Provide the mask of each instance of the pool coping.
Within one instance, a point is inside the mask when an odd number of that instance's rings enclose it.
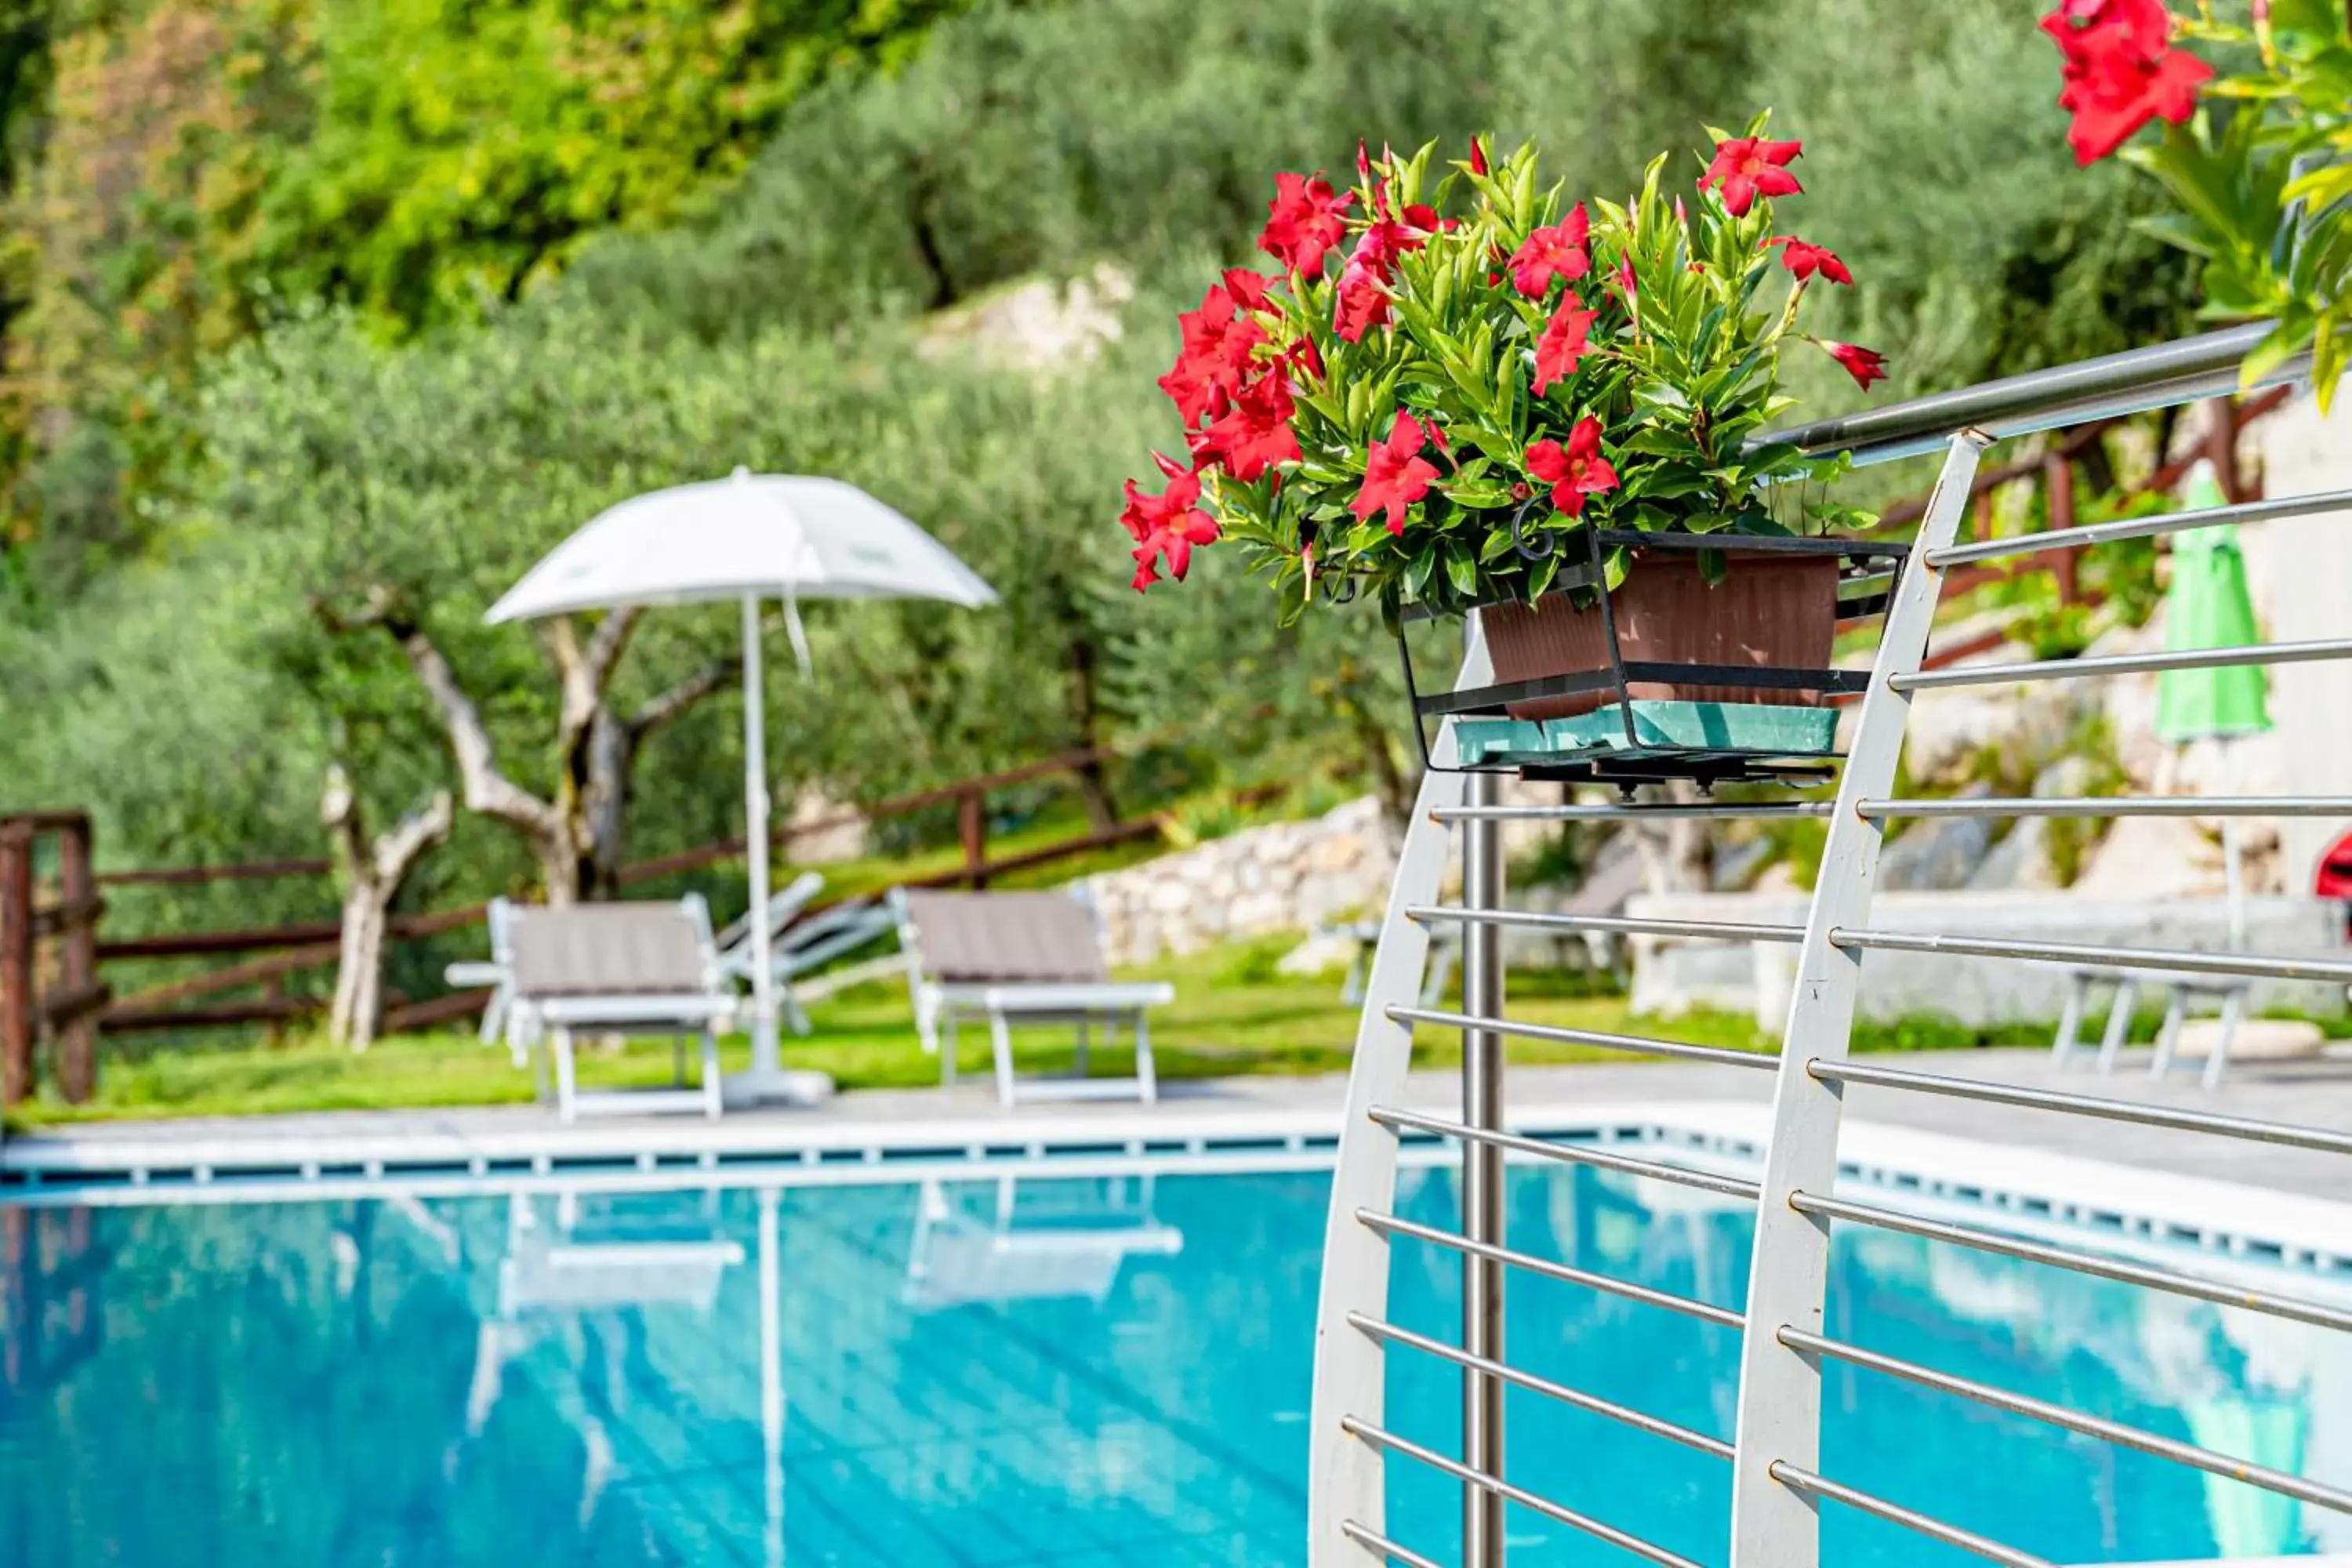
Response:
[[[260,1119],[193,1127],[180,1137],[152,1124],[112,1136],[95,1127],[64,1136],[25,1135],[0,1146],[0,1204],[49,1205],[295,1201],[366,1196],[382,1191],[458,1192],[496,1177],[504,1187],[636,1187],[840,1184],[1066,1174],[1325,1168],[1331,1163],[1345,1112],[1336,1106],[1188,1107],[1169,1100],[1153,1107],[1052,1107],[912,1119],[898,1116],[579,1122],[463,1115],[371,1126],[320,1118],[275,1126]],[[2352,1205],[2336,1200],[1848,1117],[1841,1143],[1841,1194],[1887,1198],[1909,1213],[1985,1221],[2014,1235],[2099,1233],[2113,1251],[2205,1257],[2210,1270],[2265,1274],[2284,1267],[2352,1291]],[[1721,1099],[1628,1100],[1517,1105],[1509,1122],[1520,1133],[1639,1146],[1668,1161],[1752,1174],[1769,1129],[1768,1106]],[[1409,1139],[1415,1164],[1442,1159],[1440,1140]],[[1674,1187],[1669,1203],[1734,1205],[1737,1201]],[[1425,1110],[1450,1117],[1455,1107],[1439,1100]]]

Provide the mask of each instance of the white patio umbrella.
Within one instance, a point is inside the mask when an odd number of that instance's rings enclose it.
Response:
[[[769,901],[770,796],[767,790],[760,616],[764,599],[780,598],[804,676],[809,660],[796,602],[810,597],[928,598],[976,608],[998,597],[985,582],[912,521],[853,485],[826,478],[757,475],[739,467],[731,478],[656,490],[617,504],[590,521],[530,570],[486,615],[489,625],[593,609],[738,600],[742,608],[746,816],[754,984],[753,1065],[748,1076],[729,1084],[730,1099],[813,1101],[831,1092],[822,1073],[785,1074],[781,1067],[771,931],[761,913]]]

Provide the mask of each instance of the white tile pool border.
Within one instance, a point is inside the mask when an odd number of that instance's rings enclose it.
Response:
[[[473,1190],[491,1176],[504,1188],[593,1185],[605,1189],[895,1183],[928,1177],[1317,1169],[1330,1164],[1344,1113],[1337,1107],[1184,1111],[1165,1102],[1157,1108],[985,1114],[935,1120],[665,1121],[563,1125],[453,1121],[436,1125],[192,1128],[185,1136],[84,1131],[68,1138],[18,1137],[0,1145],[0,1203],[49,1205],[282,1201],[367,1196],[389,1189],[434,1194]],[[2352,1278],[2352,1205],[2221,1181],[1849,1119],[1842,1139],[1842,1191],[1940,1217],[1995,1216],[1999,1228],[2019,1234],[2104,1232],[2112,1250],[2193,1251],[2263,1271],[2279,1265]],[[1522,1132],[1644,1146],[1667,1159],[1731,1171],[1754,1170],[1769,1127],[1769,1109],[1753,1103],[1686,1100],[1515,1107],[1512,1125]],[[1417,1142],[1416,1164],[1441,1157],[1435,1142]]]

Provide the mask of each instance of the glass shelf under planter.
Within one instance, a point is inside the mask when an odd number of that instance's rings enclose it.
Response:
[[[1867,670],[1625,658],[1615,609],[1605,596],[1599,610],[1605,660],[1592,668],[1424,695],[1405,638],[1399,638],[1423,763],[1433,766],[1430,720],[1454,718],[1461,761],[1453,771],[1502,771],[1538,780],[1636,784],[1685,779],[1701,785],[1748,781],[1818,782],[1834,772],[1837,710],[1824,700],[1860,693],[1867,687]],[[1882,614],[1908,544],[1863,539],[1700,535],[1596,530],[1587,535],[1591,558],[1562,570],[1551,592],[1559,594],[1601,582],[1601,549],[1622,545],[1633,550],[1831,556],[1837,560],[1835,624],[1841,627]],[[1726,700],[1726,691],[1805,693],[1811,703]]]

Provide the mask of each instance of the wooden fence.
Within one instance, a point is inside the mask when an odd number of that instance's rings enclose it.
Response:
[[[99,1035],[260,1024],[276,1026],[321,1010],[321,999],[286,992],[288,979],[337,961],[341,931],[335,921],[107,937],[101,931],[102,887],[200,886],[222,881],[325,878],[333,868],[327,858],[93,872],[90,823],[85,811],[58,811],[0,817],[0,1104],[14,1103],[34,1089],[37,1045],[47,1042],[53,1079],[62,1098],[79,1102],[94,1087]],[[1114,759],[1108,750],[1083,750],[878,802],[858,813],[776,829],[776,849],[788,858],[793,841],[953,804],[961,858],[956,865],[904,879],[907,886],[983,888],[996,879],[1160,835],[1159,816],[1122,821],[1003,856],[991,856],[988,797],[997,790],[1098,767]],[[116,999],[97,975],[100,964],[162,959],[232,959],[216,968]],[[478,1015],[488,993],[467,990],[423,999],[388,994],[386,1032],[429,1027]],[[698,870],[742,857],[745,843],[740,837],[632,864],[618,878],[625,886]],[[483,922],[488,906],[397,915],[388,924],[391,942],[415,942]],[[54,889],[36,878],[37,847],[47,838],[56,841]]]

